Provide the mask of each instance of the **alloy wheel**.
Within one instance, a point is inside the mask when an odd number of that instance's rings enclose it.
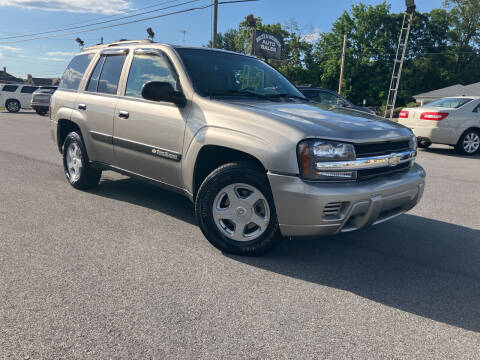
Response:
[[[81,170],[83,166],[83,162],[80,148],[77,144],[72,142],[67,149],[66,158],[67,168],[71,181],[74,182],[80,178]]]
[[[476,152],[479,149],[480,145],[480,135],[475,132],[471,132],[466,135],[463,140],[463,147],[466,153],[472,154]]]

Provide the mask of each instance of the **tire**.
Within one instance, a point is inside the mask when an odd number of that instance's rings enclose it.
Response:
[[[224,252],[243,255],[258,255],[265,252],[280,241],[281,237],[272,194],[266,175],[253,164],[248,162],[233,162],[221,166],[215,170],[205,179],[201,185],[196,198],[195,209],[198,222],[203,233],[209,242],[218,249]]]
[[[89,163],[87,153],[81,137],[77,132],[70,132],[65,139],[63,147],[63,164],[66,177],[69,183],[75,188],[81,190],[89,189],[95,187],[99,183],[101,176],[101,170],[97,170],[92,168]]]
[[[467,129],[462,135],[456,145],[455,149],[458,153],[471,156],[479,153],[480,149],[480,131],[475,129]]]
[[[35,110],[37,114],[41,116],[45,116],[46,115],[48,111],[46,110],[42,110],[38,109],[36,110]]]
[[[431,146],[433,144],[429,142],[419,142],[417,146],[418,146],[418,148],[426,149],[427,148]]]
[[[11,113],[17,113],[20,111],[21,107],[19,101],[15,100],[8,100],[5,105],[6,110]]]

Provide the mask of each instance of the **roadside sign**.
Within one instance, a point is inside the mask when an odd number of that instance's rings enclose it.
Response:
[[[259,57],[269,58],[274,59],[281,60],[281,40],[277,37],[271,34],[256,30],[255,35],[255,55]]]

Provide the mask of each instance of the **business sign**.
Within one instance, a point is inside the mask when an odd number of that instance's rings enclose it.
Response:
[[[259,57],[269,58],[274,59],[281,60],[281,40],[275,36],[261,31],[255,30],[255,55]]]

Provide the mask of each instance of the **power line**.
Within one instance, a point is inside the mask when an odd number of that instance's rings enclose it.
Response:
[[[147,14],[156,12],[176,7],[196,2],[200,1],[202,0],[191,0],[180,3],[157,9],[144,12],[137,14],[125,16],[120,18],[93,23],[60,29],[51,30],[42,32],[26,34],[13,36],[4,37],[0,37],[0,40],[14,39],[47,34],[63,31],[78,29],[84,28],[97,25],[118,21]]]
[[[209,4],[207,5],[194,7],[186,9],[176,11],[164,14],[153,16],[145,18],[133,20],[117,24],[103,26],[89,29],[76,31],[67,33],[56,34],[52,35],[36,37],[33,38],[14,41],[4,42],[0,42],[0,45],[7,44],[13,44],[30,41],[43,39],[47,39],[54,38],[60,36],[65,36],[93,31],[122,26],[134,23],[146,21],[178,14],[185,13],[198,10],[202,10],[213,6],[213,4]],[[234,0],[232,1],[227,1],[219,2],[219,4],[225,4],[238,3],[258,1],[260,0]],[[192,0],[186,3],[196,1],[200,1],[198,0]]]

